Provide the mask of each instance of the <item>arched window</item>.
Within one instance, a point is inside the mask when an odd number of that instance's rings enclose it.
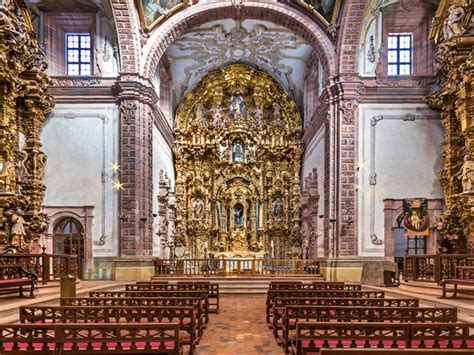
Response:
[[[83,228],[80,222],[73,218],[66,218],[58,221],[54,228],[54,254],[65,254],[78,255],[79,275],[81,278],[84,264],[84,233]]]

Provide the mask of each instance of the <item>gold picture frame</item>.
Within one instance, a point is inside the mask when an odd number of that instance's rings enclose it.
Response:
[[[180,11],[199,1],[197,0],[192,1],[188,0],[135,0],[138,9],[140,20],[142,24],[143,29],[147,33],[151,31],[159,24],[171,16]],[[154,13],[148,11],[152,11],[147,4],[152,3],[156,6],[156,12]],[[162,7],[159,3],[164,3],[162,2],[167,1],[166,5]]]
[[[334,0],[334,5],[331,16],[331,19],[329,20],[319,11],[311,4],[306,0],[296,0],[296,4],[310,12],[315,16],[324,24],[328,27],[334,25],[337,21],[338,16],[341,8],[342,2],[342,0]]]

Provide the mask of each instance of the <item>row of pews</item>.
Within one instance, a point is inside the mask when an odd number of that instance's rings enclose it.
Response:
[[[115,354],[193,354],[209,322],[209,313],[219,313],[219,286],[208,282],[194,282],[190,281],[174,283],[166,281],[148,281],[125,285],[124,290],[118,291],[99,291],[89,292],[89,297],[77,298],[61,298],[59,306],[37,306],[20,308],[20,324],[0,324],[0,354],[88,354],[98,352],[109,352]]]
[[[266,301],[266,319],[279,345],[283,347],[285,353],[299,354],[354,355],[375,353],[380,355],[385,354],[420,354],[427,353],[434,355],[457,353],[474,354],[474,325],[458,322],[457,309],[452,307],[420,307],[418,299],[404,298],[386,298],[384,292],[362,290],[361,285],[341,282],[323,282],[280,281],[269,284]]]

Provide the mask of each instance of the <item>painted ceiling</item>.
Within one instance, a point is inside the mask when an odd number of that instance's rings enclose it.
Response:
[[[208,72],[231,63],[244,63],[265,71],[273,75],[294,99],[301,105],[302,101],[303,80],[307,62],[312,52],[312,48],[303,40],[287,29],[264,21],[250,20],[238,21],[229,19],[224,21],[209,22],[191,30],[174,42],[166,52],[167,57],[170,63],[170,69],[173,80],[173,89],[176,101],[181,102],[183,96],[197,84]]]

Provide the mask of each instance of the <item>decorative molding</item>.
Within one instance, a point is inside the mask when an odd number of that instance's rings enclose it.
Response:
[[[374,37],[372,34],[370,37],[370,43],[367,52],[367,59],[370,63],[374,63],[376,60],[376,51],[374,43]]]
[[[51,85],[55,87],[83,87],[98,86],[102,84],[102,79],[98,78],[81,78],[61,77],[56,77],[51,79]]]
[[[137,104],[134,102],[128,101],[124,101],[120,106],[120,110],[122,119],[125,124],[127,125],[131,125],[135,121],[138,108]]]

